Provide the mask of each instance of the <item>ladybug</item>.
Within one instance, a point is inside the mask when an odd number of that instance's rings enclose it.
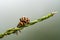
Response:
[[[24,16],[19,19],[20,21],[17,26],[18,27],[24,26],[25,24],[29,24],[30,20],[30,19]]]

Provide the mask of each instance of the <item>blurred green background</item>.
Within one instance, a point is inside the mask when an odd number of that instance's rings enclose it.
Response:
[[[51,12],[53,11],[57,11],[59,12],[52,17],[48,19],[43,21],[31,26],[24,28],[21,32],[20,34],[19,32],[19,35],[12,34],[1,39],[0,40],[60,40],[60,0],[0,0],[0,33],[4,33],[8,28],[16,27],[17,23],[18,25],[19,19],[20,17],[24,16],[28,17],[32,20],[34,20],[46,15]]]

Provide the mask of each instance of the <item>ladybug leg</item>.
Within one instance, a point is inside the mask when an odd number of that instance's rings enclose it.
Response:
[[[18,31],[16,31],[15,34],[18,35]]]
[[[15,32],[15,33],[17,36],[19,31],[21,34],[21,31],[20,30]]]
[[[21,30],[18,31],[21,33]]]

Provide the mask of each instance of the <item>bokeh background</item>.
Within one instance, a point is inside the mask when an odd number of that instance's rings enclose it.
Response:
[[[4,33],[8,28],[16,27],[19,21],[19,18],[23,16],[29,17],[31,20],[34,20],[46,15],[51,12],[54,11],[58,11],[58,13],[57,13],[52,17],[48,19],[41,22],[37,23],[34,25],[24,28],[21,32],[20,34],[19,32],[19,35],[12,34],[1,39],[0,40],[60,40],[60,0],[0,0],[0,33]]]

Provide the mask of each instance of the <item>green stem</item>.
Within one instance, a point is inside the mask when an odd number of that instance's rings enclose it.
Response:
[[[7,29],[9,30],[5,30],[7,31],[5,32],[1,34],[0,33],[0,38],[3,38],[4,36],[12,34],[17,32],[18,31],[22,30],[24,28],[34,24],[40,22],[53,16],[54,14],[55,13],[50,13],[46,16],[43,16],[43,17],[30,22],[30,23],[25,25],[25,26],[18,28],[18,27]]]

